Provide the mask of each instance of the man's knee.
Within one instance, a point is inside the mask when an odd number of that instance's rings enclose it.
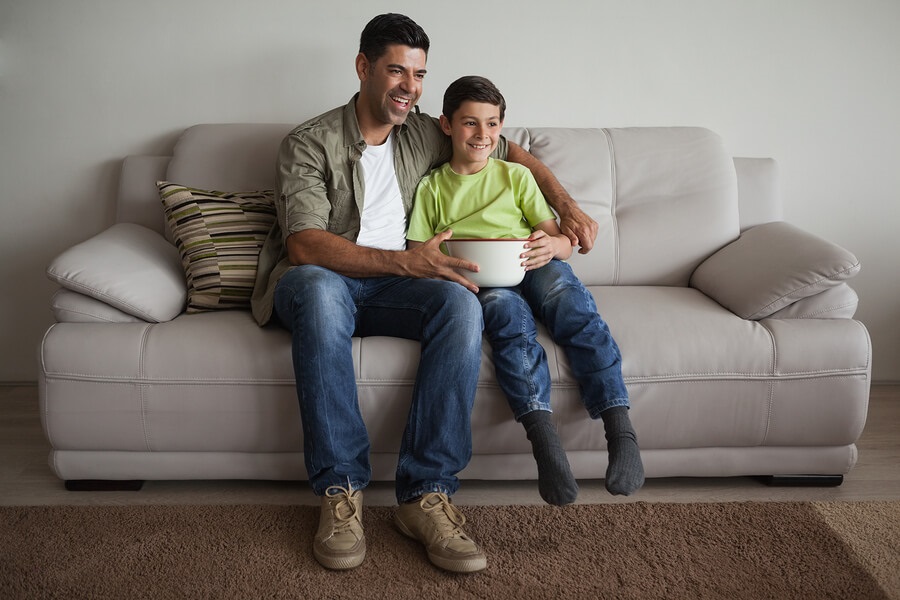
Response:
[[[432,283],[437,284],[431,295],[434,302],[430,310],[432,323],[452,323],[454,328],[460,333],[467,330],[473,338],[480,338],[483,327],[482,309],[477,296],[460,285],[450,282],[432,280]]]
[[[275,289],[275,307],[281,319],[286,318],[296,311],[300,310],[308,314],[315,314],[323,310],[332,311],[345,304],[339,300],[348,294],[346,287],[339,275],[325,268],[314,265],[302,265],[293,268],[286,272],[279,281]]]

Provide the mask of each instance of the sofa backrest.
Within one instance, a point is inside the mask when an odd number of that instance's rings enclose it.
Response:
[[[769,159],[731,159],[718,135],[706,129],[693,127],[640,127],[617,129],[560,128],[507,128],[504,132],[509,139],[523,146],[549,167],[576,201],[601,225],[594,251],[586,255],[574,254],[571,261],[578,274],[588,285],[657,285],[686,286],[695,267],[717,249],[737,238],[743,227],[780,219],[780,205],[775,189],[775,163]],[[120,185],[117,220],[142,224],[165,234],[165,224],[155,184],[160,179],[193,187],[223,191],[248,191],[273,188],[274,160],[279,143],[295,124],[202,124],[187,129],[177,140],[171,157],[128,157],[124,163]],[[738,187],[741,191],[741,210],[747,217],[746,221],[739,217]]]

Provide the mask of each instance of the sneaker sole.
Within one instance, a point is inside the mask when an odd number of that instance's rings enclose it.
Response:
[[[346,570],[355,568],[361,565],[365,558],[365,549],[361,554],[346,556],[332,556],[321,553],[314,547],[313,553],[316,560],[324,567],[331,570]]]
[[[485,556],[462,559],[449,559],[445,557],[434,554],[426,548],[426,552],[429,559],[434,565],[448,571],[460,573],[469,573],[481,571],[486,569],[487,561]],[[399,519],[395,519],[395,524],[401,532],[408,537],[422,543],[417,536],[412,533]]]

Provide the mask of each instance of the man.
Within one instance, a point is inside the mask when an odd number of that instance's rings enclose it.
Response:
[[[385,335],[420,340],[421,357],[396,471],[397,526],[405,534],[424,543],[431,563],[453,572],[473,572],[486,568],[486,557],[477,544],[463,532],[464,516],[449,500],[459,486],[457,475],[471,459],[470,417],[481,359],[482,316],[474,285],[454,269],[476,270],[473,264],[443,255],[438,247],[450,234],[437,235],[415,249],[405,249],[406,222],[420,177],[449,158],[452,150],[436,119],[412,111],[421,93],[430,41],[419,25],[403,15],[388,14],[375,17],[363,30],[355,65],[361,88],[349,103],[296,127],[282,142],[277,163],[277,219],[262,251],[253,304],[254,316],[261,325],[273,318],[291,332],[293,359],[303,428],[305,460],[311,487],[322,499],[320,523],[313,545],[314,556],[325,568],[348,569],[361,565],[366,553],[362,524],[362,489],[370,482],[369,441],[357,400],[350,337]],[[591,247],[598,226],[581,211],[544,166],[519,147],[501,140],[497,156],[529,166],[548,199],[561,216],[563,231],[586,252]]]

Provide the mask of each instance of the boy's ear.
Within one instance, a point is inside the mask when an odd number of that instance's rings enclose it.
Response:
[[[451,127],[449,119],[445,115],[441,114],[440,117],[440,124],[443,131],[446,135],[451,136]]]

